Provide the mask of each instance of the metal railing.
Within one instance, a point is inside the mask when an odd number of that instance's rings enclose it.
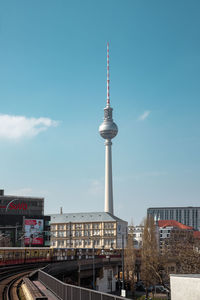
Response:
[[[123,297],[108,294],[84,288],[79,287],[64,283],[50,275],[40,270],[38,272],[38,280],[45,286],[55,294],[59,299],[64,300],[113,300],[128,299]]]

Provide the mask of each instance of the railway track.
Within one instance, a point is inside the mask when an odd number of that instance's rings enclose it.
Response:
[[[3,281],[4,283],[4,288],[2,292],[2,300],[18,300],[17,291],[18,285],[19,285],[21,281],[24,276],[29,274],[30,272],[31,271],[27,272],[28,271],[24,272],[19,275],[14,275],[8,278]]]
[[[36,264],[30,264],[32,265],[25,266],[21,266],[15,267],[17,266],[6,268],[0,269],[0,299],[3,300],[18,300],[17,293],[18,286],[19,286],[23,277],[27,275],[34,270],[41,268],[41,263],[40,265]]]

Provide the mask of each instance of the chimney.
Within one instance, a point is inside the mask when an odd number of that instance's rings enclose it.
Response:
[[[4,190],[2,189],[0,189],[0,196],[4,196]]]
[[[63,214],[63,210],[61,206],[60,208],[60,214],[62,215]]]

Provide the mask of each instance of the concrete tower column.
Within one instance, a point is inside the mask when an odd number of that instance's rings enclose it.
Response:
[[[113,194],[112,177],[112,147],[111,149],[112,143],[110,139],[107,139],[105,142],[105,212],[109,212],[109,213],[113,214]]]
[[[105,139],[105,212],[110,212],[108,213],[114,214],[113,205],[113,196],[112,175],[112,156],[111,147],[112,143],[111,140],[116,136],[118,132],[118,128],[117,126],[113,121],[112,116],[112,112],[113,110],[110,105],[110,94],[109,81],[110,83],[109,76],[109,45],[107,45],[107,99],[106,106],[104,109],[104,120],[102,124],[100,125],[99,130],[101,137]]]

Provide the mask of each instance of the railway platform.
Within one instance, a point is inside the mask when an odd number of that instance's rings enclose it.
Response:
[[[59,300],[59,298],[57,297],[48,289],[40,282],[38,281],[33,281],[33,282],[42,293],[46,296],[48,300]]]

